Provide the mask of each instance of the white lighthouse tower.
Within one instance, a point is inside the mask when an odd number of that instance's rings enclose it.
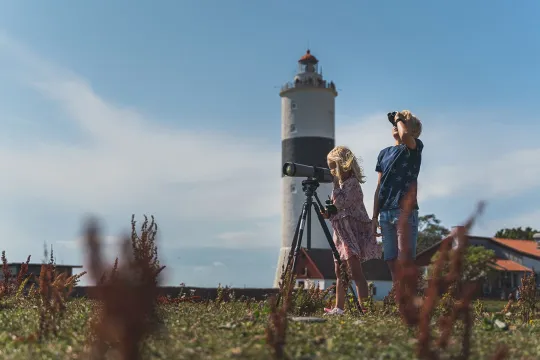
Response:
[[[337,92],[334,83],[325,81],[318,67],[318,59],[307,50],[306,54],[298,61],[298,71],[292,82],[286,84],[281,88],[280,95],[282,99],[281,105],[282,131],[282,167],[285,162],[292,162],[321,167],[328,167],[326,157],[335,144],[335,99]],[[282,241],[274,283],[274,287],[278,287],[282,272],[292,245],[293,237],[305,198],[301,183],[304,178],[282,176]],[[311,243],[307,243],[307,228],[302,238],[302,247],[316,249],[331,249],[318,220],[312,208],[311,224]],[[322,203],[327,200],[332,190],[332,184],[322,183],[316,191]],[[328,229],[332,231],[331,224],[327,221]]]

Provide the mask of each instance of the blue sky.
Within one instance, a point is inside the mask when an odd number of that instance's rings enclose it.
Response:
[[[280,243],[280,111],[279,86],[293,78],[298,60],[308,46],[321,61],[325,77],[336,82],[339,92],[336,104],[337,143],[349,145],[363,160],[368,182],[364,186],[366,205],[371,213],[376,153],[392,141],[384,114],[393,109],[411,109],[424,123],[425,160],[420,178],[420,212],[436,214],[448,227],[463,222],[480,198],[489,201],[487,210],[473,233],[490,236],[499,228],[518,225],[540,227],[540,165],[539,122],[535,113],[540,95],[540,28],[535,25],[540,3],[530,0],[513,4],[507,1],[445,2],[421,1],[343,1],[333,4],[321,1],[163,1],[157,2],[126,1],[48,2],[3,1],[0,13],[0,109],[1,225],[4,235],[2,245],[10,261],[23,261],[30,253],[37,262],[42,258],[43,243],[53,244],[59,263],[85,263],[79,236],[84,215],[96,214],[102,221],[111,258],[116,252],[114,237],[129,229],[130,215],[154,214],[161,228],[160,247],[162,262],[167,265],[166,284],[271,286]]]

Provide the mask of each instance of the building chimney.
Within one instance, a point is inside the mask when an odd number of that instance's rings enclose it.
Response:
[[[452,249],[456,249],[457,248],[459,244],[458,242],[458,238],[456,237],[454,237],[452,241]],[[452,226],[450,230],[450,234],[451,233],[455,230],[457,234],[457,228],[461,227],[459,226]]]
[[[537,245],[537,249],[540,249],[540,233],[537,233],[533,235],[533,238]]]

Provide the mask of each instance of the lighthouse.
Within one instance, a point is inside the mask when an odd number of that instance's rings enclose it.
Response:
[[[292,82],[287,82],[280,90],[281,104],[282,146],[282,167],[285,162],[292,162],[321,167],[328,167],[326,157],[335,145],[335,99],[337,95],[335,84],[324,79],[318,66],[319,60],[307,50],[306,54],[298,60],[298,71]],[[290,251],[297,223],[302,210],[303,204],[306,198],[301,183],[304,178],[282,176],[282,238],[276,274],[273,287],[278,287],[283,269]],[[307,228],[302,238],[302,247],[308,249],[324,249],[330,255],[330,247],[318,220],[312,208],[311,244],[307,240]],[[331,193],[333,184],[321,183],[317,191],[320,199],[323,203]],[[330,224],[327,220],[328,229],[332,229]]]

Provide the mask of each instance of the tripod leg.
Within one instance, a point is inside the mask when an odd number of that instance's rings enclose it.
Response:
[[[298,256],[300,252],[302,238],[305,225],[308,205],[306,201],[303,205],[302,211],[298,219],[298,220],[290,251],[289,249],[288,259],[284,270],[281,276],[282,289],[288,289],[291,285],[290,283],[284,284],[287,280],[287,275],[290,276],[288,281],[291,282],[292,280],[292,275],[294,274],[296,266]],[[281,293],[278,293],[277,297],[276,306],[280,306],[279,305],[281,298]]]
[[[324,233],[331,248],[335,259],[340,267],[341,269],[342,262],[338,251],[333,241],[332,237],[323,217],[320,212],[320,209],[317,203],[313,203],[316,213]],[[346,279],[343,279],[349,283],[349,290],[351,290],[353,298],[359,313],[364,315],[357,297],[351,284],[349,280],[346,271],[345,273]],[[319,199],[316,197],[317,201]]]
[[[311,210],[310,206],[309,206],[308,202],[303,203],[303,207],[300,220],[300,225],[298,234],[297,241],[294,252],[293,257],[292,265],[290,270],[292,275],[293,274],[294,274],[296,269],[297,261],[298,257],[300,253],[302,238],[304,230],[306,223],[306,219],[308,214]]]
[[[311,208],[309,208],[307,214],[307,242],[306,240],[307,245],[307,249],[310,250],[311,248],[311,229],[312,217],[312,213]]]
[[[281,280],[284,281],[284,277],[288,268],[292,263],[293,254],[297,244],[299,231],[301,224],[302,220],[302,213],[301,213],[298,219],[297,223],[293,237],[293,240],[287,258],[286,267],[281,276]]]

